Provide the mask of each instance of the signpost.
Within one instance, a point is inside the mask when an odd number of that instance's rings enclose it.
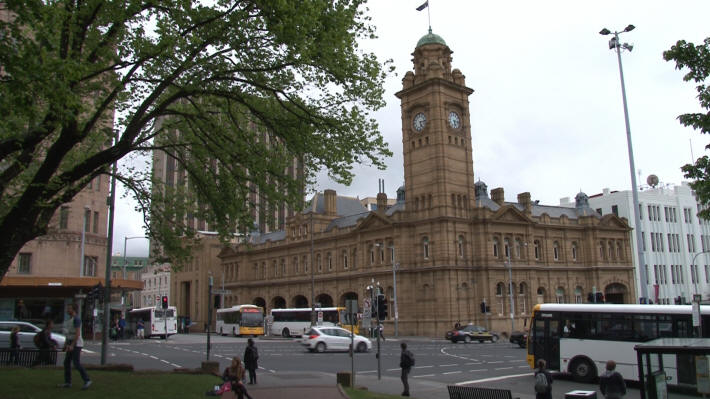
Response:
[[[354,359],[354,327],[356,323],[355,318],[358,312],[358,305],[357,300],[346,300],[345,303],[346,307],[346,311],[349,315],[349,318],[351,326],[351,340],[350,349],[349,353],[351,358],[351,387],[355,388],[355,382]]]

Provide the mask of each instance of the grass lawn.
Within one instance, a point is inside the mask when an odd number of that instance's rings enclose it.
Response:
[[[80,390],[83,383],[77,371],[72,370],[72,380],[73,386],[69,388],[57,388],[56,385],[63,383],[63,369],[39,369],[17,368],[8,369],[2,368],[0,372],[0,397],[4,399],[37,399],[41,398],[62,399],[96,398],[103,399],[128,399],[193,398],[205,398],[205,392],[220,381],[217,377],[208,375],[177,374],[171,373],[147,373],[87,370],[93,383],[91,387],[85,391]]]
[[[377,393],[366,390],[355,389],[351,388],[343,388],[350,399],[396,399],[394,398],[400,399],[403,397],[399,395],[395,395],[383,394]]]

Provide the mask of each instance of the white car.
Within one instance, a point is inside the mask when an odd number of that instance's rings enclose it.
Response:
[[[313,327],[302,337],[301,342],[309,351],[314,352],[337,351],[349,351],[351,343],[351,332],[343,328],[328,326]],[[354,347],[356,352],[368,352],[372,347],[372,343],[368,338],[355,334],[353,339]]]
[[[10,337],[13,327],[17,326],[20,328],[19,335],[19,339],[21,347],[27,349],[36,349],[34,342],[34,336],[42,330],[33,324],[28,322],[18,321],[0,321],[0,348],[10,348]],[[64,347],[66,339],[64,335],[51,332],[51,338],[57,342],[57,348],[60,349]]]

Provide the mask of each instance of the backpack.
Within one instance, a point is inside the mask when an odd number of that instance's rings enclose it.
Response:
[[[548,391],[549,383],[547,378],[544,372],[538,372],[535,376],[535,392],[538,393],[545,393]]]
[[[415,361],[414,356],[410,351],[405,351],[404,354],[403,362],[403,366],[407,368],[413,367],[415,365]]]

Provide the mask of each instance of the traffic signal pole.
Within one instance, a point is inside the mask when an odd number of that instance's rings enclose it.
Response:
[[[213,278],[210,274],[209,279],[208,286],[208,312],[207,335],[207,340],[206,357],[206,361],[209,361],[210,347],[210,328],[211,324],[212,302],[212,294]]]
[[[378,312],[376,319],[376,325],[377,347],[377,353],[378,373],[378,380],[381,380],[381,357],[380,334],[380,317]],[[376,308],[379,312],[379,302],[380,298],[379,293],[376,297]]]

